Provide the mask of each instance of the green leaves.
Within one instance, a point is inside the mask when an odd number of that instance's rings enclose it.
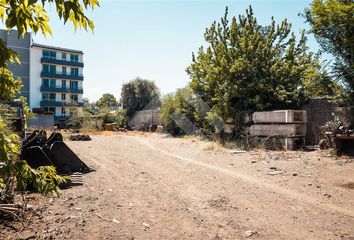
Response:
[[[3,101],[12,100],[17,96],[21,89],[23,85],[21,79],[17,78],[18,79],[13,79],[13,75],[11,71],[10,72],[7,68],[1,67],[0,68],[0,101]]]
[[[100,109],[101,111],[104,108],[106,108],[110,110],[115,110],[118,106],[118,102],[114,96],[114,95],[109,93],[105,93],[96,103],[96,104]]]
[[[237,21],[235,16],[229,22],[227,8],[219,23],[214,22],[206,30],[204,37],[207,44],[207,49],[200,48],[197,54],[193,56],[193,60],[187,71],[191,78],[190,85],[193,91],[205,101],[213,110],[217,114],[225,119],[249,112],[272,109],[291,108],[297,108],[311,95],[310,91],[305,92],[304,82],[312,82],[307,73],[311,68],[313,73],[317,75],[319,80],[322,80],[319,70],[316,57],[307,50],[306,38],[303,32],[299,39],[291,31],[291,24],[285,20],[277,25],[272,17],[272,23],[268,26],[262,26],[258,24],[252,8],[248,8],[245,15],[239,15]]]
[[[75,29],[80,28],[87,30],[94,30],[94,24],[85,14],[85,10],[92,10],[99,5],[99,0],[85,0],[81,1],[77,0],[44,0],[40,1],[34,0],[0,0],[0,19],[5,20],[5,24],[8,29],[16,27],[19,32],[19,36],[24,36],[26,32],[31,30],[35,33],[40,32],[44,35],[53,34],[49,24],[49,18],[45,6],[47,4],[55,4],[56,10],[59,17],[61,19],[66,23],[68,21],[72,23]]]
[[[143,108],[156,107],[160,106],[160,93],[158,88],[153,81],[137,78],[124,84],[123,83],[120,102],[123,108],[127,110],[127,116],[131,116],[137,111],[145,109]]]
[[[324,51],[332,54],[335,58],[335,62],[333,70],[337,79],[343,82],[351,97],[351,106],[354,102],[354,22],[354,2],[346,0],[313,0],[309,8],[305,10],[303,15],[311,26],[311,31],[315,36]]]
[[[18,161],[15,165],[18,174],[17,177],[17,190],[26,190],[30,186],[36,189],[40,193],[45,195],[49,193],[56,195],[60,193],[59,185],[64,183],[70,178],[66,177],[62,177],[56,174],[56,169],[52,166],[44,166],[37,169],[33,169],[28,166],[25,161]]]

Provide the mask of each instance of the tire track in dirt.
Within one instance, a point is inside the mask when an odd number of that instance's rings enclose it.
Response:
[[[244,174],[234,170],[230,170],[214,165],[206,163],[189,158],[177,155],[157,147],[148,142],[148,141],[140,137],[135,139],[140,143],[143,144],[149,148],[162,154],[166,156],[172,157],[176,159],[196,165],[214,171],[221,173],[240,180],[249,184],[255,185],[269,191],[277,192],[277,193],[300,202],[305,202],[320,209],[324,211],[329,211],[351,217],[354,217],[354,211],[349,209],[344,208],[333,204],[327,203],[320,203],[318,199],[310,197],[304,194],[278,186],[278,185],[270,183],[266,183],[263,178],[261,179]]]

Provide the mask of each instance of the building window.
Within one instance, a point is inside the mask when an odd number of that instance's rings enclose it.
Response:
[[[44,64],[43,67],[43,72],[48,73],[56,73],[56,67],[57,66],[53,65]]]
[[[70,89],[74,90],[78,90],[78,82],[76,81],[70,81]]]
[[[71,75],[74,76],[79,76],[79,69],[77,68],[71,68]]]
[[[66,60],[66,53],[62,53],[62,60]]]
[[[56,59],[56,52],[54,51],[43,50],[42,54],[43,56],[44,57],[54,59]]]
[[[67,108],[63,107],[61,109],[61,114],[62,116],[66,116],[66,109]]]
[[[56,94],[55,93],[51,93],[49,94],[49,98],[51,101],[55,101],[56,99]]]
[[[43,79],[42,81],[43,87],[44,87],[48,88],[49,86],[49,79]]]
[[[61,85],[63,89],[66,89],[66,80],[62,80]]]
[[[77,101],[78,103],[78,95],[76,94],[71,94],[70,99],[71,97],[71,101],[76,103]]]
[[[42,93],[42,99],[44,100],[48,100],[49,98],[49,93]]]
[[[49,83],[51,88],[56,88],[56,80],[54,79],[50,79],[50,82]]]
[[[76,112],[76,108],[70,108],[70,116],[76,116],[77,115]]]
[[[42,81],[43,87],[50,88],[48,87],[52,88],[56,88],[56,80],[54,79],[43,79]]]
[[[66,101],[66,94],[64,93],[61,94],[61,99],[62,101]]]
[[[54,93],[49,93],[46,92],[42,93],[42,99],[44,100],[51,101],[55,101],[56,97],[56,94]]]
[[[49,110],[49,112],[55,113],[55,107],[50,107]]]
[[[72,62],[78,62],[78,55],[74,54],[71,54],[70,58]]]
[[[66,67],[63,66],[62,69],[62,74],[66,75]]]
[[[49,72],[49,65],[45,64],[43,66],[43,72]]]

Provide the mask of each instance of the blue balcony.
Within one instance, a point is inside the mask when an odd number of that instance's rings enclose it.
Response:
[[[59,59],[54,58],[46,57],[43,56],[41,59],[41,63],[56,64],[71,66],[78,67],[84,67],[84,63],[82,62],[77,62],[69,60]]]
[[[49,99],[45,99],[40,102],[41,107],[60,107],[64,106],[71,107],[82,107],[83,105],[83,103],[81,102],[72,102],[60,101]]]
[[[83,89],[81,88],[74,89],[72,88],[54,87],[50,86],[44,86],[42,85],[40,89],[42,93],[43,92],[53,92],[70,93],[83,94]]]
[[[83,75],[79,74],[78,75],[68,74],[61,72],[46,72],[42,71],[41,73],[41,77],[44,78],[54,78],[67,79],[80,80],[84,80],[84,79]]]

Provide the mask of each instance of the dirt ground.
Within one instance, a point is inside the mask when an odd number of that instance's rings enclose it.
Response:
[[[93,140],[89,142],[66,142],[89,166],[95,168],[95,172],[84,175],[84,185],[63,190],[60,198],[34,196],[35,199],[30,202],[37,211],[30,224],[21,233],[16,225],[3,228],[0,238],[47,239],[221,239],[354,239],[354,160],[347,158],[334,159],[327,151],[301,152],[269,152],[261,150],[246,152],[232,152],[213,143],[200,141],[193,139],[176,139],[156,134],[146,135],[112,134],[97,136],[92,136]]]

